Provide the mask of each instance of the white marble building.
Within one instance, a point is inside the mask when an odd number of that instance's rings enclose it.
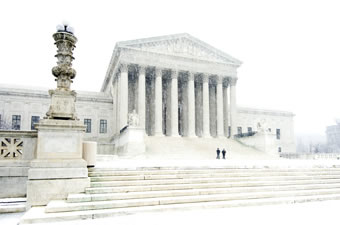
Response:
[[[258,123],[265,123],[270,133],[274,134],[277,140],[277,152],[295,152],[293,121],[294,114],[288,112],[274,111],[236,107],[237,68],[241,65],[240,61],[201,41],[187,34],[172,35],[117,43],[106,75],[100,93],[78,92],[77,105],[78,116],[87,126],[86,139],[97,140],[100,144],[100,153],[116,154],[115,144],[128,124],[128,115],[136,111],[139,118],[139,127],[143,128],[148,136],[155,136],[233,138],[236,134],[256,132]],[[6,86],[0,86],[0,113],[2,121],[7,121],[11,127],[26,130],[31,130],[36,115],[42,118],[48,109],[49,101],[47,90],[35,90],[24,88],[14,88]]]

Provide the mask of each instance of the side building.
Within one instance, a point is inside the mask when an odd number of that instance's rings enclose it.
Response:
[[[335,153],[339,153],[340,151],[340,121],[338,118],[336,121],[336,125],[327,126],[326,130],[327,148],[328,152]]]

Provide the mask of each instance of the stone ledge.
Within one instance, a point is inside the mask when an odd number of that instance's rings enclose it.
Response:
[[[85,160],[81,159],[38,159],[31,161],[31,164],[30,164],[32,168],[83,168],[81,167],[86,168],[87,166],[87,164]]]
[[[76,178],[87,178],[87,172],[88,174],[87,168],[31,168],[28,172],[28,176],[30,180],[49,179],[57,179]]]

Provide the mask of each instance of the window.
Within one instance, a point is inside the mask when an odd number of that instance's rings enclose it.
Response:
[[[100,120],[100,133],[107,133],[107,120]]]
[[[231,135],[231,126],[228,126],[228,137],[232,136]]]
[[[40,118],[39,116],[32,116],[31,119],[31,130],[36,130],[34,126],[35,124],[39,122]]]
[[[85,133],[86,132],[87,133],[91,133],[91,119],[84,119],[84,124],[86,127]]]
[[[21,116],[19,115],[12,115],[12,129],[15,130],[20,130],[21,120]]]
[[[278,152],[281,153],[282,151],[281,147],[278,147]]]
[[[280,129],[276,129],[276,139],[278,139],[279,140],[281,135],[280,134]]]
[[[252,133],[252,127],[248,127],[247,129],[249,134]]]
[[[268,131],[271,132],[271,128],[268,128]]]
[[[242,134],[242,127],[237,127],[237,132],[238,134]]]

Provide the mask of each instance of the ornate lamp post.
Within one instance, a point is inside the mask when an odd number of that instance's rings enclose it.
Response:
[[[38,132],[38,138],[35,157],[30,166],[27,185],[27,206],[46,205],[50,200],[65,199],[71,193],[77,193],[84,192],[85,188],[91,186],[87,174],[87,164],[82,157],[83,134],[85,130],[83,122],[77,119],[75,110],[76,92],[69,89],[76,72],[72,67],[73,53],[77,39],[68,25],[58,26],[57,32],[53,36],[56,45],[58,49],[56,54],[57,62],[57,66],[53,67],[52,73],[56,78],[57,84],[57,88],[49,91],[51,98],[51,104],[46,118],[42,119],[35,125]]]
[[[56,119],[75,120],[77,119],[75,110],[76,92],[70,89],[71,84],[76,75],[76,71],[72,67],[72,61],[74,60],[73,53],[77,39],[73,33],[73,29],[67,25],[57,25],[57,32],[53,34],[53,38],[58,49],[55,56],[58,60],[56,66],[52,68],[52,74],[56,77],[57,85],[57,89],[49,91],[52,101],[49,110],[46,115],[48,119]]]

